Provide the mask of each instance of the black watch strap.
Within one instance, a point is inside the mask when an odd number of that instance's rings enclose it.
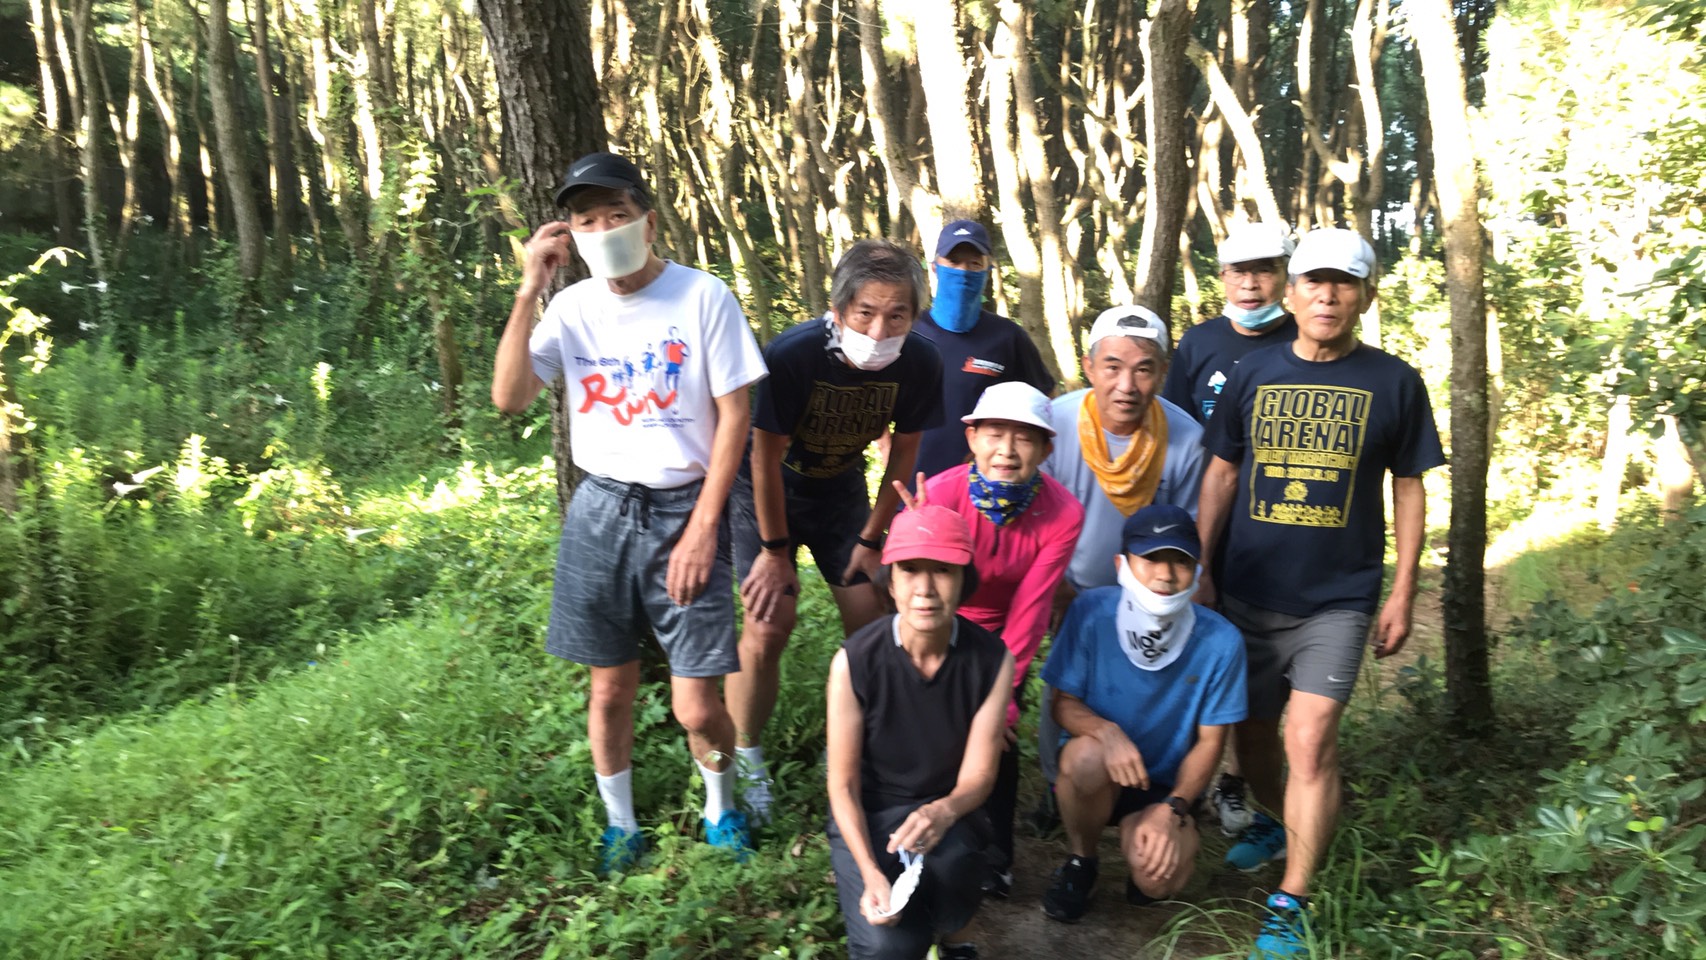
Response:
[[[760,545],[763,550],[772,551],[780,551],[784,550],[789,546],[790,540],[787,536],[768,540],[761,540]]]
[[[1181,820],[1187,823],[1192,822],[1192,804],[1180,796],[1174,795],[1166,798],[1166,803]]]
[[[867,539],[862,534],[855,537],[858,544],[868,549],[880,551],[883,546],[883,542],[881,538],[875,540]]]

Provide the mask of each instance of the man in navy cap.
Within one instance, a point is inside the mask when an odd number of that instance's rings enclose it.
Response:
[[[913,331],[934,343],[943,360],[943,424],[922,434],[916,468],[928,477],[967,461],[969,450],[960,418],[971,412],[985,388],[993,384],[1013,381],[1029,383],[1047,396],[1056,386],[1035,344],[1019,325],[982,307],[994,261],[988,232],[979,222],[960,219],[946,225],[939,236],[934,259],[935,295],[929,310],[919,316]]]
[[[564,517],[546,645],[548,652],[589,668],[588,737],[598,793],[605,805],[609,824],[601,839],[600,870],[607,873],[631,868],[645,846],[634,804],[631,766],[641,638],[654,635],[670,663],[672,713],[683,726],[707,793],[703,813],[707,841],[744,858],[751,842],[744,814],[734,808],[732,757],[735,730],[720,689],[722,677],[739,670],[733,607],[727,503],[750,423],[748,386],[767,375],[763,359],[737,301],[726,285],[708,273],[661,259],[651,251],[658,219],[640,171],[623,157],[600,152],[573,160],[555,199],[566,216],[539,228],[527,244],[522,281],[495,357],[492,392],[495,404],[509,414],[526,410],[549,382],[562,377],[570,420],[573,463],[585,472]],[[568,265],[571,245],[592,275],[556,293],[536,327],[533,315],[557,268]]]
[[[1071,854],[1043,898],[1043,908],[1050,918],[1075,923],[1088,909],[1098,872],[1097,845],[1104,826],[1117,825],[1127,871],[1126,900],[1138,906],[1175,896],[1189,882],[1200,840],[1194,817],[1220,758],[1229,727],[1246,717],[1246,669],[1243,637],[1229,621],[1193,602],[1200,549],[1195,520],[1182,507],[1157,502],[1136,510],[1123,524],[1116,585],[1087,590],[1076,598],[1058,629],[1044,678],[1055,691],[1053,714],[1065,734],[1055,791]]]

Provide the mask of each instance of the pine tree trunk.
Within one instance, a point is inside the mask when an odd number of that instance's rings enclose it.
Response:
[[[207,78],[221,170],[238,240],[239,275],[250,284],[260,280],[265,260],[265,240],[259,208],[251,183],[247,142],[239,114],[235,48],[224,0],[211,0],[206,21],[208,58]]]
[[[83,227],[91,265],[98,280],[106,281],[108,272],[101,193],[100,119],[105,112],[96,75],[96,55],[90,35],[93,0],[73,0],[72,21],[79,86],[83,95],[78,141],[83,189]]]
[[[578,0],[477,0],[477,8],[488,40],[502,108],[505,172],[521,185],[521,207],[530,228],[559,219],[553,195],[568,161],[579,155],[606,148],[606,135],[599,107],[600,97],[592,63],[587,17]],[[553,451],[557,466],[559,505],[566,508],[576,478],[570,450],[563,390],[560,381],[552,386]],[[652,180],[663,174],[654,170]]]
[[[1489,459],[1486,320],[1483,269],[1483,232],[1478,211],[1479,192],[1463,72],[1451,8],[1447,0],[1414,0],[1409,8],[1410,27],[1423,67],[1445,233],[1447,286],[1450,300],[1452,339],[1451,405],[1451,509],[1448,558],[1442,602],[1445,626],[1447,683],[1453,710],[1462,728],[1475,734],[1488,730],[1494,718],[1484,604],[1484,562],[1486,542],[1486,481]]]
[[[167,233],[174,243],[181,244],[184,240],[189,221],[183,174],[184,145],[177,112],[175,94],[169,60],[163,69],[157,59],[155,47],[148,23],[144,20],[140,25],[139,40],[143,62],[144,77],[161,124],[166,156],[165,160],[167,176]]]
[[[288,277],[292,269],[293,248],[297,231],[297,212],[299,193],[292,137],[292,114],[286,103],[285,80],[282,72],[274,62],[271,45],[267,0],[254,0],[254,44],[257,75],[265,118],[268,162],[272,172],[271,180],[275,253],[281,277]]]
[[[940,230],[943,216],[940,202],[918,178],[907,136],[905,116],[893,107],[898,93],[892,89],[881,32],[882,17],[877,0],[857,0],[855,17],[859,20],[861,58],[867,113],[878,154],[882,161],[890,188],[890,236],[900,236],[899,217],[902,205],[909,212],[925,242],[930,242]],[[915,98],[907,97],[909,105]]]
[[[1145,173],[1146,201],[1137,272],[1140,285],[1135,300],[1171,323],[1171,303],[1178,264],[1179,238],[1193,181],[1188,168],[1185,114],[1189,89],[1185,82],[1185,51],[1194,10],[1190,0],[1160,0],[1154,14],[1144,25],[1141,35],[1149,86],[1144,112],[1148,136],[1149,155]]]
[[[953,0],[932,0],[912,6],[919,74],[924,89],[932,162],[942,203],[942,219],[982,219],[985,211],[981,156],[974,138],[969,102],[970,72],[960,47],[958,25],[958,3]],[[926,247],[935,241],[934,234],[921,237]]]
[[[72,188],[75,172],[69,160],[69,120],[63,85],[54,53],[62,23],[48,17],[44,0],[30,0],[31,23],[41,80],[43,118],[48,150],[49,176],[52,180],[57,243],[70,246],[76,243],[76,224],[77,216]]]

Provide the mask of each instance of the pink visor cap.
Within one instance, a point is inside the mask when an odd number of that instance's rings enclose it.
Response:
[[[944,506],[928,504],[900,513],[892,523],[881,557],[882,563],[887,564],[910,560],[928,559],[963,566],[969,564],[972,558],[972,542],[968,524],[958,513]]]

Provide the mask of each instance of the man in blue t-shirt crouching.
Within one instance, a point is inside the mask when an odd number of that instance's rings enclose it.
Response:
[[[1307,956],[1309,883],[1331,838],[1340,802],[1338,727],[1359,672],[1372,623],[1376,657],[1397,653],[1409,635],[1424,528],[1423,472],[1445,462],[1425,386],[1414,367],[1358,340],[1356,324],[1375,299],[1374,252],[1367,241],[1351,230],[1323,228],[1304,236],[1288,264],[1287,301],[1298,323],[1296,340],[1252,352],[1233,369],[1204,436],[1209,455],[1198,510],[1205,572],[1198,600],[1213,605],[1243,632],[1247,642],[1249,719],[1236,727],[1236,751],[1256,800],[1269,813],[1257,815],[1226,858],[1233,866],[1249,871],[1283,857],[1285,874],[1267,901],[1271,915],[1257,939],[1252,960]],[[1395,562],[1390,594],[1379,610],[1385,541],[1384,490],[1387,473],[1392,477]],[[1279,733],[1282,713],[1286,718],[1283,752]]]
[[[1121,851],[1127,865],[1126,900],[1138,906],[1175,896],[1189,881],[1200,842],[1194,815],[1219,761],[1229,726],[1246,717],[1246,670],[1243,637],[1220,615],[1192,603],[1200,545],[1194,520],[1186,510],[1170,504],[1152,504],[1136,511],[1123,525],[1116,586],[1095,588],[1077,596],[1055,636],[1044,680],[1056,690],[1053,716],[1070,737],[1061,749],[1055,791],[1071,855],[1055,874],[1042,906],[1050,918],[1074,923],[1087,911],[1097,874],[1097,844],[1104,825],[1118,825]]]

